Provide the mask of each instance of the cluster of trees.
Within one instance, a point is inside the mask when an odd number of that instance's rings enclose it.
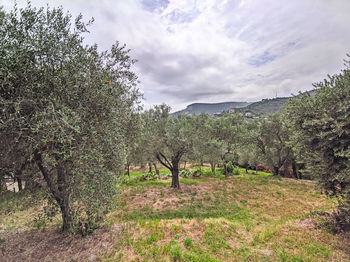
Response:
[[[210,163],[213,174],[217,165],[223,166],[227,178],[229,174],[226,165],[230,162],[243,167],[256,169],[259,164],[270,167],[275,175],[290,176],[301,178],[292,149],[288,144],[289,138],[289,131],[285,119],[282,115],[274,115],[266,119],[246,121],[240,116],[229,114],[219,117],[202,114],[198,116],[184,115],[174,117],[169,114],[170,108],[165,105],[160,105],[139,114],[138,121],[140,132],[133,134],[130,138],[131,149],[128,155],[128,165],[143,165],[147,162],[150,167],[155,165],[156,171],[158,162],[172,172],[172,187],[179,188],[179,163],[188,161],[199,164]]]
[[[26,180],[27,184],[42,184],[47,191],[48,200],[62,213],[63,231],[73,231],[80,227],[93,229],[113,204],[115,199],[117,174],[123,172],[126,155],[126,139],[128,135],[126,128],[137,110],[137,105],[140,95],[136,87],[137,77],[130,69],[135,61],[130,58],[128,50],[117,42],[108,51],[100,52],[96,45],[90,46],[83,44],[83,35],[88,32],[87,26],[92,22],[84,23],[79,15],[74,21],[70,14],[64,12],[62,8],[34,8],[29,5],[19,10],[16,6],[11,12],[2,14],[0,20],[0,107],[1,167],[0,171],[2,185],[6,176],[11,175],[19,181]]]
[[[136,87],[138,80],[131,67],[135,61],[130,58],[128,49],[116,42],[109,51],[100,52],[96,45],[88,46],[83,44],[84,36],[91,21],[86,24],[79,15],[73,22],[71,15],[60,8],[34,8],[29,5],[22,9],[15,8],[9,13],[0,12],[0,144],[0,181],[3,188],[6,177],[12,176],[20,186],[25,179],[27,188],[43,187],[48,191],[47,198],[62,213],[63,231],[73,231],[79,228],[93,229],[113,205],[115,199],[117,178],[133,165],[147,164],[158,172],[160,164],[172,172],[172,188],[179,188],[179,167],[181,162],[210,163],[213,173],[217,165],[223,166],[227,178],[229,174],[228,167],[230,162],[243,167],[256,169],[259,164],[271,168],[274,175],[291,176],[296,178],[309,177],[317,178],[326,193],[339,196],[340,210],[343,215],[342,223],[349,224],[350,204],[349,174],[350,164],[350,71],[348,65],[345,70],[322,83],[316,84],[315,95],[305,94],[292,99],[287,106],[283,115],[274,115],[267,118],[247,121],[236,115],[228,114],[220,117],[183,115],[172,117],[168,106],[160,105],[146,111],[141,111],[138,105],[140,95]]]

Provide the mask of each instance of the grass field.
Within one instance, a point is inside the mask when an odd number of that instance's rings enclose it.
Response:
[[[333,235],[327,229],[325,220],[320,214],[334,210],[337,202],[318,193],[313,182],[276,178],[265,173],[253,174],[246,174],[241,170],[242,174],[225,179],[221,174],[214,177],[208,175],[197,178],[180,178],[181,190],[170,189],[170,179],[139,182],[140,172],[133,172],[121,187],[117,209],[109,214],[103,234],[108,234],[108,245],[92,257],[89,251],[67,261],[85,260],[87,256],[90,260],[105,261],[350,261],[350,242],[345,235]],[[28,208],[11,213],[11,219],[1,215],[1,228],[5,235],[17,228],[30,229],[29,214],[35,213],[38,206]],[[4,247],[7,239],[2,237]]]

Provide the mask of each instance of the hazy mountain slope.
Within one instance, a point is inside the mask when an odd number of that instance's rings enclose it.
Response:
[[[222,103],[196,103],[188,105],[185,109],[172,113],[172,115],[176,116],[180,114],[187,114],[198,115],[202,113],[206,113],[210,115],[214,115],[215,113],[219,113],[224,111],[228,111],[231,108],[239,108],[248,106],[251,103],[245,102],[224,102]]]
[[[255,115],[270,115],[279,112],[282,108],[292,97],[277,97],[279,98],[268,99],[264,99],[258,102],[253,103],[245,107],[237,109],[236,112],[250,112],[254,114]]]

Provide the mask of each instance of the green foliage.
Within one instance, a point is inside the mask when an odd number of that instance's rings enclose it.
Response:
[[[39,214],[38,216],[34,218],[33,223],[35,229],[45,229],[47,224],[46,223],[47,219],[43,214]]]
[[[192,172],[190,170],[184,169],[180,171],[179,174],[181,176],[185,178],[187,178],[192,175]]]
[[[193,245],[193,243],[192,238],[188,237],[186,237],[183,242],[185,247],[188,248],[192,247]]]
[[[144,181],[155,180],[160,178],[156,173],[155,171],[152,172],[142,173],[140,179],[140,181]]]
[[[15,8],[4,16],[0,25],[0,76],[1,80],[0,93],[0,102],[1,112],[0,131],[1,137],[6,139],[7,144],[13,144],[21,154],[19,161],[25,160],[33,163],[45,181],[52,198],[59,204],[62,211],[63,229],[69,231],[76,229],[82,221],[87,221],[86,226],[97,224],[114,204],[116,189],[117,175],[121,173],[125,162],[125,143],[128,132],[125,128],[133,117],[135,110],[134,104],[139,96],[136,86],[138,77],[130,70],[135,61],[130,58],[128,49],[117,42],[107,52],[99,52],[96,45],[90,46],[83,44],[84,34],[88,32],[87,28],[92,21],[84,23],[80,14],[73,22],[70,13],[64,13],[63,8],[34,8],[29,4],[24,8]],[[11,151],[11,158],[16,159],[15,152]]]
[[[182,259],[183,255],[182,250],[179,246],[175,245],[173,246],[172,246],[170,250],[170,254],[174,262],[175,261],[180,261]]]
[[[16,193],[9,191],[7,191],[3,193],[1,193],[0,202],[0,214],[9,215],[17,211],[22,211],[34,206],[40,203],[44,198],[44,192],[39,190],[34,192],[30,192],[26,190]]]
[[[228,173],[232,174],[235,168],[231,161],[229,161],[226,165],[226,166]]]
[[[346,229],[350,229],[350,179],[349,175],[350,169],[350,105],[350,63],[347,61],[346,68],[340,74],[332,76],[320,83],[315,84],[316,89],[313,95],[305,94],[290,101],[286,109],[289,122],[289,127],[292,131],[291,144],[293,149],[300,161],[306,163],[305,171],[317,178],[320,186],[327,194],[339,196],[339,208],[340,214],[336,220],[340,227]]]

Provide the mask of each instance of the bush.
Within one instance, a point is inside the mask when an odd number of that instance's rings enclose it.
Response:
[[[240,172],[238,168],[234,168],[234,170],[232,172],[233,175],[239,175],[240,173]]]
[[[189,170],[184,169],[180,171],[179,175],[183,177],[183,178],[187,178],[192,175],[192,172]]]
[[[202,167],[200,166],[196,166],[195,168],[194,166],[194,171],[192,172],[192,176],[195,177],[199,177],[203,174]]]
[[[170,254],[173,259],[173,261],[180,261],[182,258],[182,249],[178,246],[172,246],[170,250]]]
[[[188,238],[185,238],[183,242],[184,242],[184,246],[187,248],[189,248],[193,246],[193,242],[191,238],[187,237]]]
[[[156,180],[160,178],[156,173],[157,172],[152,171],[154,172],[143,173],[141,174],[140,181],[145,181]]]
[[[234,170],[234,167],[231,161],[229,161],[226,166],[227,168],[228,173],[232,174]]]

